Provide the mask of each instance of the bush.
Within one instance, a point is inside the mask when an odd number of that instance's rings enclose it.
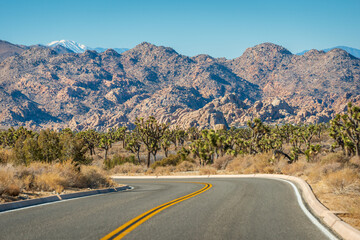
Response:
[[[5,167],[1,167],[0,170],[0,196],[5,195],[11,196],[15,196],[19,195],[21,186],[21,182],[16,179],[14,175],[14,170],[11,168]]]
[[[10,184],[4,192],[6,195],[14,197],[19,195],[20,193],[20,189],[18,185],[14,184]]]
[[[226,168],[230,161],[231,162],[234,158],[234,157],[230,155],[225,155],[223,156],[218,158],[214,160],[214,162],[213,167],[214,167],[219,170],[222,170]]]
[[[63,191],[66,184],[65,178],[56,173],[52,173],[48,172],[50,173],[44,173],[35,177],[34,185],[37,190],[48,191],[55,191],[55,192],[60,194]]]
[[[360,191],[360,177],[356,170],[348,168],[344,168],[344,169],[331,173],[327,175],[325,181],[328,186],[337,194],[345,193],[350,192],[356,191],[356,192]]]
[[[77,187],[90,188],[98,188],[114,186],[115,183],[111,181],[111,180],[102,170],[97,167],[93,166],[82,166],[81,171],[79,178],[78,185]]]
[[[63,163],[50,164],[38,162],[31,163],[28,167],[22,166],[18,166],[15,168],[11,166],[4,167],[0,167],[0,195],[17,196],[23,188],[29,191],[55,191],[56,193],[60,193],[67,188],[99,188],[112,186],[115,184],[107,175],[105,171],[96,166],[76,165],[70,160]]]
[[[114,168],[115,166],[120,165],[127,163],[137,164],[136,163],[135,157],[136,156],[132,155],[128,157],[125,157],[121,155],[117,154],[116,153],[112,159],[108,159],[104,161],[105,168],[109,170],[110,169]]]
[[[320,157],[320,161],[322,164],[335,163],[344,163],[348,161],[349,160],[348,157],[344,156],[344,155],[340,150],[339,152],[333,153],[329,153],[324,156]]]
[[[213,167],[207,166],[203,166],[205,167],[201,167],[199,170],[199,174],[202,175],[212,175],[217,174],[217,169]]]
[[[179,172],[194,171],[196,166],[195,165],[194,163],[188,161],[184,161],[182,162],[176,166],[176,171]]]
[[[155,168],[162,166],[160,167],[171,166],[175,166],[182,162],[183,161],[182,157],[178,154],[176,155],[171,155],[159,161],[157,161],[151,165],[151,168],[157,169]]]
[[[280,172],[279,168],[272,162],[270,161],[271,157],[271,155],[267,153],[261,153],[263,154],[252,155],[248,154],[239,156],[227,164],[226,169],[227,171],[237,173],[243,174],[262,173],[276,173]]]
[[[131,163],[123,163],[125,164],[115,166],[111,171],[114,174],[122,174],[139,173],[144,173],[145,171],[144,167],[140,165],[136,165]]]
[[[304,175],[305,170],[312,164],[308,163],[304,160],[299,160],[293,163],[283,167],[282,169],[282,173],[289,175],[299,176]]]
[[[157,176],[162,175],[170,175],[172,171],[173,172],[175,167],[173,166],[159,166],[155,168],[152,173],[153,174]]]
[[[12,156],[11,154],[11,150],[7,149],[0,148],[0,164],[2,164],[9,163]]]

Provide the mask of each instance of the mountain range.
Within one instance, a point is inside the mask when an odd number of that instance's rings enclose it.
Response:
[[[95,47],[97,48],[92,48],[76,42],[75,41],[67,40],[54,41],[50,43],[45,46],[41,44],[33,45],[29,46],[12,44],[12,43],[2,40],[0,40],[0,62],[6,58],[15,55],[17,55],[26,50],[33,47],[51,48],[52,49],[59,53],[82,53],[86,51],[87,50],[94,50],[100,53],[106,51],[107,49],[108,48]],[[116,52],[121,53],[126,52],[124,51],[130,50],[127,48],[113,48]]]
[[[0,64],[0,127],[21,126],[36,129],[48,127],[58,129],[68,127],[79,130],[91,128],[101,130],[121,125],[131,127],[136,117],[155,116],[159,121],[186,128],[193,126],[200,127],[213,127],[217,124],[240,127],[255,116],[271,124],[327,122],[337,113],[345,111],[347,102],[352,101],[358,105],[360,101],[360,60],[342,49],[334,49],[327,52],[315,50],[311,50],[302,55],[296,55],[281,46],[270,43],[264,43],[249,48],[240,56],[234,59],[216,58],[203,54],[192,57],[185,56],[168,47],[158,46],[145,42],[121,54],[111,49],[101,52],[86,50],[82,53],[75,53],[60,45],[53,47],[35,46],[25,47],[2,41],[0,45],[0,56],[6,56]]]
[[[92,48],[76,42],[71,40],[62,40],[58,41],[54,41],[46,45],[49,47],[63,46],[64,47],[74,52],[75,53],[82,53],[86,51],[87,50],[94,50],[98,52],[103,52],[107,50],[107,48],[95,47],[97,48]],[[119,53],[122,53],[130,49],[126,48],[111,48],[114,50]]]
[[[345,46],[338,46],[334,47],[325,49],[321,49],[323,50],[321,51],[328,52],[332,50],[338,48],[336,49],[341,49],[358,58],[360,58],[360,49],[353,48]],[[305,50],[299,53],[296,54],[298,55],[302,55],[311,50]]]

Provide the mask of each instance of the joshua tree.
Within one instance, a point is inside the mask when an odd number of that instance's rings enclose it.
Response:
[[[348,109],[347,113],[343,114],[339,114],[330,122],[331,124],[330,136],[335,139],[340,146],[350,155],[353,151],[356,156],[360,156],[360,107],[351,105],[353,104],[348,102]]]
[[[140,138],[138,133],[138,129],[134,129],[131,133],[131,134],[126,135],[126,144],[125,148],[134,154],[136,154],[138,161],[139,165],[141,163],[140,159],[140,155],[141,143]]]
[[[107,160],[108,152],[108,151],[112,146],[113,141],[114,143],[115,135],[115,131],[114,129],[110,129],[107,133],[104,133],[100,134],[100,136],[99,147],[104,149],[105,151],[104,161],[105,160]]]
[[[148,152],[147,161],[147,165],[149,168],[150,164],[150,158],[151,154],[153,155],[154,159],[155,162],[156,160],[156,155],[159,149],[161,144],[162,138],[169,126],[166,124],[162,124],[158,123],[156,119],[154,117],[150,116],[146,121],[142,118],[136,118],[135,124],[137,127],[140,139],[144,143],[146,147]]]

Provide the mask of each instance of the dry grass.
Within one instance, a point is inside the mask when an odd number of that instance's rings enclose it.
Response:
[[[184,161],[182,162],[178,165],[176,166],[175,171],[177,172],[181,172],[194,171],[196,167],[197,166],[193,163],[188,161]]]
[[[309,183],[318,199],[328,208],[335,213],[346,222],[359,229],[360,230],[360,184],[360,168],[358,164],[358,158],[355,157],[351,159],[344,157],[341,152],[339,153],[329,153],[320,157],[319,161],[311,164],[307,164],[302,177]]]
[[[123,163],[125,164],[115,166],[111,171],[111,173],[116,174],[120,174],[131,175],[145,173],[146,169],[145,166],[141,165],[137,165],[130,163]]]
[[[336,194],[345,194],[352,193],[359,194],[360,196],[360,177],[358,171],[353,169],[348,168],[344,168],[335,172],[332,172],[326,175],[325,179],[327,184],[331,191],[332,191]]]
[[[226,155],[222,156],[214,160],[214,162],[213,167],[214,167],[218,170],[224,170],[227,166],[229,163],[230,162],[233,160],[233,156],[229,155]]]
[[[9,163],[12,158],[12,151],[13,150],[9,149],[0,148],[0,164],[4,164]]]
[[[62,163],[48,164],[36,162],[31,164],[27,167],[21,166],[4,165],[0,166],[0,197],[13,196],[17,196],[23,191],[29,191],[33,192],[38,191],[49,191],[59,193],[63,192],[64,189],[77,188],[99,188],[113,186],[115,183],[108,177],[108,173],[102,169],[95,166],[80,166],[80,169],[76,167],[69,161]],[[7,200],[17,200],[15,199],[4,199]]]
[[[77,186],[74,187],[87,188],[101,188],[113,186],[116,184],[110,179],[105,171],[95,166],[82,166],[81,171],[79,174],[77,185]]]
[[[320,162],[321,164],[338,163],[344,163],[348,161],[349,159],[345,157],[344,156],[342,152],[336,152],[334,153],[328,153],[322,156],[321,155]]]
[[[199,168],[199,174],[202,175],[213,175],[217,174],[217,169],[213,167],[209,166],[203,166]]]
[[[298,161],[291,164],[289,164],[283,167],[281,170],[283,174],[297,176],[301,176],[305,174],[305,170],[309,167],[309,162],[308,164],[305,160],[301,159],[302,160],[298,160]]]
[[[34,185],[37,190],[46,191],[54,191],[57,193],[61,193],[64,189],[65,188],[64,185],[66,185],[66,179],[56,173],[44,173],[40,175],[35,176]]]
[[[160,166],[160,167],[155,168],[152,172],[151,174],[154,175],[159,176],[170,175],[173,171],[174,173],[175,167],[173,166],[168,166],[164,167]]]
[[[231,161],[230,161],[225,170],[230,173],[249,174],[261,173],[276,174],[281,173],[280,166],[284,165],[284,160],[275,161],[275,162],[271,160],[272,156],[270,153],[262,153],[264,154],[252,155],[243,155],[239,156]]]
[[[21,182],[17,180],[14,176],[14,169],[10,167],[5,167],[1,169],[0,170],[0,196],[6,195],[11,196],[16,196],[20,193],[21,183]]]

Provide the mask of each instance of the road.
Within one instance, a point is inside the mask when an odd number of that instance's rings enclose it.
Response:
[[[189,179],[165,180],[156,179],[140,180],[126,179],[116,181],[131,185],[135,189],[124,192],[103,194],[8,212],[0,213],[0,239],[101,239],[130,220],[151,209],[162,204],[202,189],[204,185],[191,182],[205,182],[211,184],[211,188],[192,197],[169,207],[156,214],[127,234],[123,239],[255,239],[287,239],[328,239],[325,235],[311,222],[298,205],[294,191],[288,183],[276,180],[246,178],[238,179],[233,178],[229,179]]]

